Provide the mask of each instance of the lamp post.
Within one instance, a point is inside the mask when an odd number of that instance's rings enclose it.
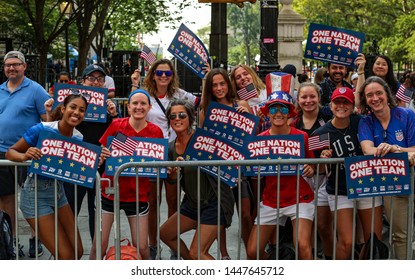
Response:
[[[261,79],[265,80],[265,77],[268,73],[279,70],[280,67],[278,61],[278,1],[265,0],[261,0],[261,23],[260,46],[260,53],[261,53],[258,73]]]
[[[64,15],[65,17],[65,42],[66,68],[69,74],[70,70],[69,53],[68,33],[69,24],[68,23],[68,18],[72,12],[73,4],[71,1],[61,1],[59,5],[59,7],[60,13]]]

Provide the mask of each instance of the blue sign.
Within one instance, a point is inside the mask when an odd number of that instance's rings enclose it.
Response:
[[[40,160],[33,160],[29,170],[29,172],[35,173],[47,177],[91,188],[93,188],[99,161],[99,157],[101,153],[101,147],[91,144],[63,136],[52,132],[42,131],[40,134],[38,141],[37,146],[41,151],[43,155]]]
[[[269,160],[274,159],[286,159],[303,158],[305,157],[304,144],[304,135],[271,135],[269,136],[254,136],[247,140],[246,148],[250,152],[246,159],[265,159]],[[281,176],[288,175],[293,175],[297,174],[297,168],[303,169],[301,165],[293,164],[282,164],[278,165],[267,165],[261,166],[260,174],[264,176],[276,176],[279,171]],[[243,174],[247,176],[258,176],[258,166],[247,166]]]
[[[255,135],[260,118],[249,113],[238,113],[235,108],[231,107],[212,101],[207,110],[202,129],[219,137],[229,140],[239,146],[243,146],[246,138],[251,135]]]
[[[75,85],[60,83],[55,83],[54,88],[54,104],[53,108],[56,108],[57,105],[64,102],[65,97],[71,94],[80,94],[84,95],[88,101],[88,105],[84,120],[90,122],[98,122],[105,123],[107,116],[107,106],[106,102],[108,95],[108,88],[91,87],[79,85]]]
[[[351,199],[363,197],[367,197],[393,195],[406,195],[411,194],[410,174],[410,170],[407,153],[390,153],[382,157],[367,156],[345,157],[345,163],[346,175],[348,198]]]
[[[236,145],[232,142],[219,136],[212,134],[201,129],[197,128],[185,151],[184,156],[185,160],[224,160],[228,161],[237,160],[244,160],[247,153],[244,148]],[[223,182],[231,187],[235,187],[237,183],[238,173],[238,167],[233,165],[228,166],[222,166],[220,169],[219,175],[222,182]],[[201,169],[204,172],[213,176],[218,176],[218,166],[202,166]]]
[[[201,78],[205,78],[204,77],[206,73],[203,70],[204,65],[208,60],[209,55],[207,49],[204,45],[202,41],[189,29],[182,23],[178,31],[172,41],[168,49],[170,53],[185,65],[192,71]]]
[[[310,23],[309,32],[304,57],[306,58],[349,66],[353,66],[354,61],[358,54],[362,51],[365,34],[363,33],[330,26],[313,23]]]
[[[168,160],[168,139],[156,138],[150,138],[130,137],[124,140],[124,147],[113,142],[117,141],[116,137],[108,137],[109,148],[111,152],[111,157],[106,159],[106,167],[105,171],[108,176],[113,176],[120,166],[125,163],[134,162],[166,161]],[[138,176],[156,178],[157,176],[157,168],[147,167],[140,167],[138,170]],[[123,170],[120,176],[131,177],[136,177],[136,167],[132,167]],[[159,174],[160,178],[167,178],[167,168],[160,168]],[[125,148],[127,146],[133,145],[133,154],[130,155]]]

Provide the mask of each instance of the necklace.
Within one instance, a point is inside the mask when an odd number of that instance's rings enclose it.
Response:
[[[343,128],[337,128],[333,122],[333,120],[331,123],[334,129],[344,136],[345,136],[348,131],[350,127],[350,122],[347,127]]]
[[[339,129],[333,126],[336,130],[344,136],[345,136],[349,129],[349,127],[341,129]]]

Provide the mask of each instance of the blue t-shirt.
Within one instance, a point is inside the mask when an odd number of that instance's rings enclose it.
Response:
[[[29,128],[40,122],[40,116],[46,113],[44,106],[44,104],[50,97],[44,89],[37,83],[25,77],[21,85],[12,93],[11,93],[7,87],[8,80],[0,85],[0,152],[6,152],[8,148],[18,141]]]
[[[60,134],[58,129],[58,125],[59,121],[56,121],[52,122],[42,122],[35,125],[30,128],[23,136],[24,139],[30,147],[35,147],[38,141],[39,136],[42,131],[49,131],[58,134]],[[82,135],[78,130],[74,128],[73,134],[71,138],[74,139],[81,141],[83,140],[83,136]]]
[[[373,142],[375,147],[385,142],[389,144],[396,145],[403,147],[410,147],[415,146],[415,113],[409,109],[401,107],[394,108],[391,108],[391,116],[390,121],[386,130],[384,130],[381,124],[374,114],[372,113],[362,118],[359,124],[358,137],[359,135],[359,141],[369,140]]]

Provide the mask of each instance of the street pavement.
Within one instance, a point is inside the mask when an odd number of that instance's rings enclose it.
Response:
[[[78,226],[80,231],[84,249],[84,254],[82,258],[84,260],[88,260],[92,242],[89,232],[87,204],[86,198],[82,205],[80,213],[78,216]],[[236,210],[235,208],[235,214],[233,218],[232,226],[227,231],[227,242],[228,252],[232,259],[238,259],[238,230],[239,222]],[[18,231],[20,243],[23,247],[24,257],[20,258],[22,260],[35,260],[28,257],[30,232],[30,228],[19,209]],[[131,240],[129,226],[123,211],[121,213],[121,233],[120,240],[126,237]],[[165,195],[163,191],[163,200],[160,209],[160,215],[161,224],[167,219],[167,206],[165,202]],[[165,244],[161,242],[162,249],[161,254],[161,259],[166,260],[170,260],[170,250]],[[183,239],[189,246],[194,235],[194,230],[182,235]],[[44,254],[38,258],[40,260],[51,260],[53,258],[49,251],[44,246]],[[216,242],[212,245],[210,253],[211,253],[213,257],[217,258],[217,249]],[[242,242],[240,248],[240,259],[246,259],[245,248]],[[112,246],[114,241],[113,235],[112,233],[109,246]]]

